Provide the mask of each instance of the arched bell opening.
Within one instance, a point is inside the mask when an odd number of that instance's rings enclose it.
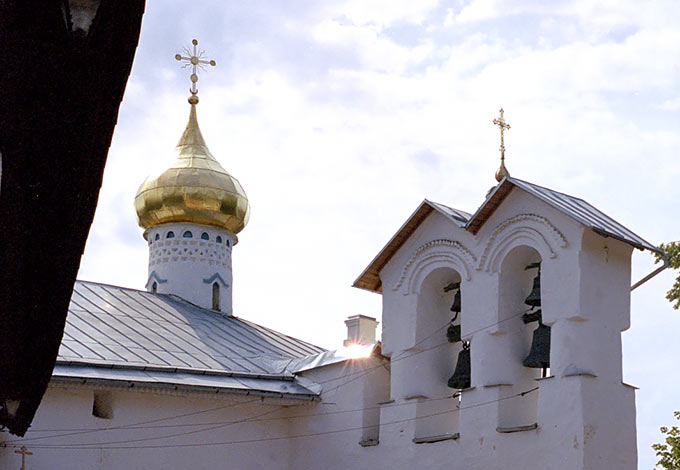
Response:
[[[536,379],[546,375],[549,365],[549,328],[542,323],[540,292],[541,254],[532,247],[521,245],[510,250],[502,261],[499,276],[499,310],[498,327],[501,355],[496,364],[499,384],[504,385],[502,398],[513,397],[499,401],[498,429],[512,429],[525,426],[531,426],[537,423],[538,395],[538,383]]]
[[[448,384],[463,346],[460,336],[460,328],[465,302],[464,288],[459,271],[452,268],[440,267],[430,272],[424,279],[418,291],[416,318],[416,345],[409,354],[412,354],[410,367],[413,374],[414,394],[417,398],[415,433],[417,439],[456,433],[459,427],[459,398],[445,398],[453,396],[453,392]]]

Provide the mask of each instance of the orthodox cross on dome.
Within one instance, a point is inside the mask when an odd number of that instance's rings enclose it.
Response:
[[[504,141],[504,131],[510,129],[510,125],[505,122],[504,117],[504,111],[502,107],[499,111],[500,113],[500,117],[493,120],[494,124],[499,126],[500,130],[500,138],[501,142],[500,146],[501,158],[501,164],[495,175],[497,181],[500,182],[505,176],[510,176],[508,171],[505,166],[504,161],[505,157],[504,154],[505,150]]]
[[[197,49],[198,42],[196,39],[192,39],[193,51],[186,47],[181,50],[186,55],[178,54],[175,55],[175,59],[179,61],[183,61],[186,63],[181,67],[184,68],[191,67],[191,72],[190,79],[192,84],[190,91],[192,95],[189,99],[190,104],[198,104],[198,99],[197,95],[198,91],[196,84],[198,80],[198,68],[205,70],[205,65],[215,66],[216,62],[213,60],[203,59],[205,52],[206,51]]]
[[[26,470],[25,461],[26,456],[29,455],[33,455],[33,453],[28,451],[26,447],[24,446],[23,446],[18,450],[13,451],[17,454],[21,454],[22,456],[22,463],[21,470]]]

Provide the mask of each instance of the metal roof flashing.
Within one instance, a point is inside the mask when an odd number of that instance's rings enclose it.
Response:
[[[51,384],[70,387],[75,386],[82,386],[154,392],[163,394],[172,393],[207,393],[213,397],[217,394],[238,395],[251,395],[275,398],[285,398],[297,400],[319,400],[321,386],[306,379],[287,377],[283,379],[263,378],[247,378],[229,375],[204,375],[174,371],[131,369],[93,367],[89,365],[69,365],[57,364],[52,375]]]
[[[302,373],[321,368],[327,366],[353,360],[363,360],[377,357],[384,358],[381,352],[383,344],[379,341],[362,345],[369,354],[357,357],[352,355],[348,355],[345,347],[337,350],[329,350],[318,354],[312,355],[292,361],[290,366],[296,375]]]

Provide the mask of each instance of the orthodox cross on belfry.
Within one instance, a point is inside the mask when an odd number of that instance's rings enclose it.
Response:
[[[197,86],[196,84],[198,80],[198,70],[199,68],[203,70],[205,65],[215,66],[216,62],[213,60],[203,59],[205,51],[197,49],[198,42],[196,39],[192,39],[193,51],[186,47],[181,50],[186,55],[178,54],[175,55],[175,59],[179,61],[183,61],[187,62],[181,67],[184,68],[191,67],[191,72],[190,79],[192,83],[190,90],[192,96],[189,101],[192,102],[192,98],[196,98],[194,104],[198,103],[198,99],[196,96],[198,92]]]
[[[510,176],[508,171],[505,166],[504,161],[505,157],[504,154],[505,150],[504,141],[504,131],[510,129],[510,125],[505,122],[504,117],[504,111],[502,107],[499,111],[500,113],[500,117],[493,120],[494,124],[499,126],[500,130],[501,146],[500,144],[501,160],[501,164],[495,175],[497,181],[501,181],[505,176]]]
[[[22,455],[22,463],[21,470],[26,470],[25,461],[25,457],[28,455],[33,455],[33,453],[28,451],[26,447],[22,446],[19,450],[15,450],[14,452]]]

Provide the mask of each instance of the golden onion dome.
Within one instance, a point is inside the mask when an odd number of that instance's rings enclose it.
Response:
[[[249,205],[247,197],[238,180],[225,171],[209,150],[199,129],[196,113],[197,96],[192,96],[189,101],[191,105],[190,116],[185,130],[176,148],[177,158],[173,164],[156,177],[149,176],[140,187],[135,198],[135,206],[139,225],[145,229],[167,223],[181,223],[186,222],[223,228],[235,234],[241,231],[249,220]]]

